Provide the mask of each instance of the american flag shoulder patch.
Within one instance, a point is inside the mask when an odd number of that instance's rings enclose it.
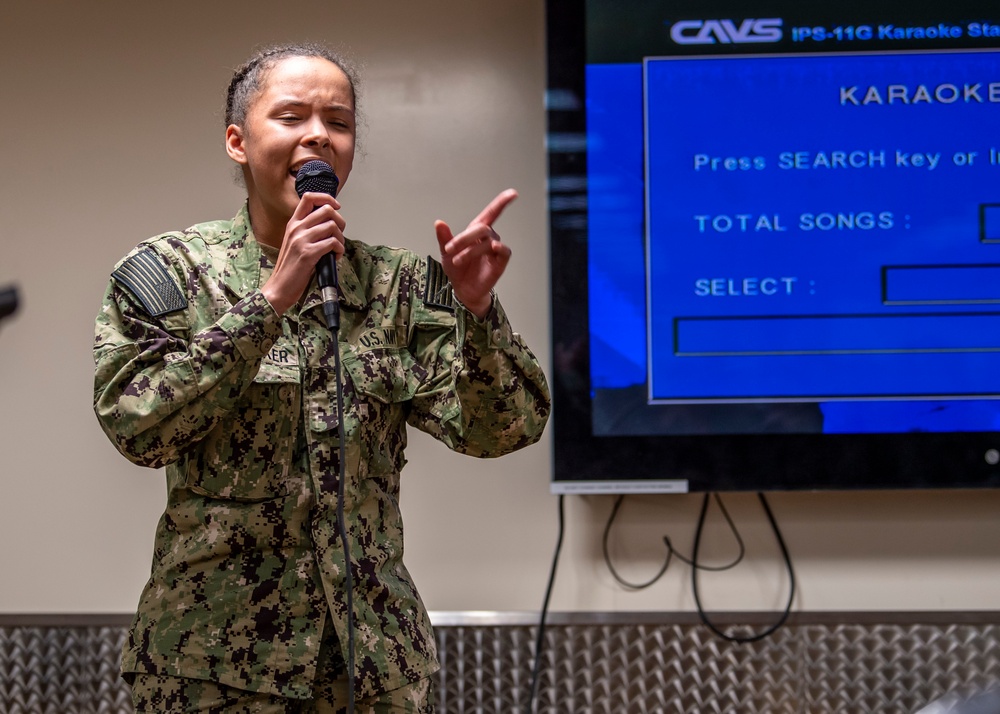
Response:
[[[455,304],[451,284],[440,262],[429,255],[427,259],[426,282],[424,289],[423,300],[426,305],[442,308],[451,311],[455,311]]]
[[[112,273],[112,277],[135,296],[151,316],[156,317],[187,307],[187,300],[154,250],[150,248],[145,248],[123,262],[121,266]]]

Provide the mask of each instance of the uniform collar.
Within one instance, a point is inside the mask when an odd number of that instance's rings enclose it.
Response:
[[[347,239],[345,249],[345,256],[338,263],[338,278],[341,291],[341,300],[346,306],[356,309],[362,308],[365,304],[365,294],[354,266],[354,258],[357,252],[355,243]]]
[[[228,289],[241,299],[260,287],[261,250],[251,228],[247,206],[245,203],[240,211],[232,220],[229,239],[226,244],[227,260],[223,278]]]

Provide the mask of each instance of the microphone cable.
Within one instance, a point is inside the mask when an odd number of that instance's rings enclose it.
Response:
[[[317,281],[322,291],[324,316],[333,340],[338,428],[338,478],[336,514],[340,543],[344,553],[345,570],[347,650],[347,685],[348,691],[347,714],[354,714],[355,692],[354,670],[355,666],[355,641],[353,603],[353,585],[352,562],[344,509],[346,472],[346,440],[344,424],[344,395],[342,381],[342,368],[339,347],[339,288],[337,279],[335,258],[329,255],[321,257],[317,267]],[[297,172],[295,184],[296,193],[301,197],[308,191],[328,194],[335,197],[339,186],[339,180],[331,166],[324,161],[312,160],[305,163]]]
[[[339,325],[335,325],[330,327],[334,342],[334,357],[336,377],[336,393],[338,424],[338,460],[339,471],[337,495],[337,509],[338,532],[345,559],[345,582],[347,614],[346,627],[348,635],[347,678],[348,695],[347,714],[354,714],[355,669],[355,643],[353,601],[353,579],[349,537],[346,526],[344,505],[345,497],[346,465],[346,440],[344,424],[342,369],[339,348]]]

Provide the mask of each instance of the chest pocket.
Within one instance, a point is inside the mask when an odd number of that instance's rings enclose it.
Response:
[[[186,484],[189,489],[203,496],[238,501],[260,501],[284,496],[288,491],[286,479],[292,460],[301,407],[301,377],[298,365],[278,364],[269,361],[263,363],[254,381],[242,396],[233,410],[208,435],[188,457]]]
[[[356,433],[366,472],[372,474],[394,473],[403,466],[402,448],[405,443],[403,423],[409,410],[409,404],[421,382],[412,356],[406,349],[384,348],[344,355],[343,360],[345,374],[350,382],[353,395],[347,402],[349,410],[344,420],[348,433]]]
[[[382,404],[390,404],[409,400],[415,395],[421,379],[414,369],[415,365],[412,355],[406,349],[386,348],[365,351],[354,354],[343,354],[343,362],[345,371],[350,378],[356,392]]]

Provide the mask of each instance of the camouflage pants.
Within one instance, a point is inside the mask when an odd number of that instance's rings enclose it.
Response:
[[[132,674],[132,698],[137,714],[346,714],[348,683],[342,659],[334,648],[323,646],[320,651],[312,699],[296,700],[265,693],[250,692],[206,681],[176,677],[146,674]],[[378,696],[355,701],[355,714],[434,714],[434,694],[431,676]]]

